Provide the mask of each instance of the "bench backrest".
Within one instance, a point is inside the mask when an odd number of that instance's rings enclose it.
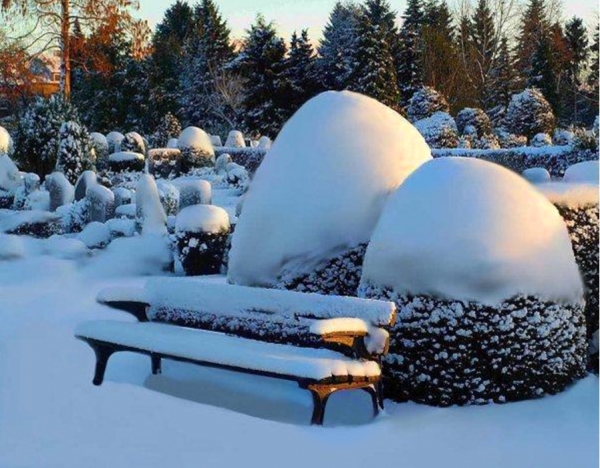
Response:
[[[265,320],[283,318],[296,320],[300,318],[315,319],[348,318],[359,318],[376,327],[388,327],[394,324],[396,308],[393,302],[350,297],[334,296],[269,289],[255,288],[225,284],[200,282],[191,278],[153,278],[148,280],[144,289],[143,297],[150,306],[149,315],[163,309],[196,312],[234,319],[256,318],[261,315]]]

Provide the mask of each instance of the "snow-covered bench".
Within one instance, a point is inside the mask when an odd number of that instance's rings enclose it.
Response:
[[[76,329],[76,336],[89,344],[97,355],[94,385],[101,385],[109,357],[116,351],[128,351],[150,355],[153,374],[161,373],[161,359],[165,358],[206,366],[294,381],[312,393],[314,405],[312,424],[322,424],[327,400],[336,390],[361,389],[371,394],[375,414],[383,405],[380,359],[388,350],[388,334],[386,330],[395,321],[395,306],[390,302],[242,287],[229,285],[201,283],[194,279],[162,279],[149,281],[144,289],[113,289],[100,292],[99,301],[131,312],[136,307],[147,307],[150,321],[141,323],[100,321],[84,323]],[[166,311],[175,316],[181,312],[184,321],[174,319],[169,323],[158,323],[154,319]],[[193,323],[194,328],[186,326],[185,319]]]

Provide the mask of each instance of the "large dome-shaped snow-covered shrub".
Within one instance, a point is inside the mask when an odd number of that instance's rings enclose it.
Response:
[[[211,205],[195,205],[184,208],[177,216],[175,230],[175,236],[179,260],[187,276],[198,275],[219,274],[225,265],[224,258],[229,239],[230,226],[229,217],[226,211],[219,207]]]
[[[0,155],[10,153],[12,150],[12,139],[10,135],[6,129],[4,127],[0,126]]]
[[[229,258],[229,278],[231,282],[248,285],[276,285],[282,277],[299,276],[309,273],[336,255],[368,241],[388,195],[416,168],[431,158],[428,146],[413,126],[393,110],[368,97],[350,92],[325,92],[310,100],[298,110],[286,124],[258,169],[246,195],[243,212],[236,226]]]
[[[120,151],[125,151],[138,153],[142,154],[146,154],[146,145],[143,138],[139,133],[135,132],[128,132],[124,137],[124,138],[120,145]]]
[[[457,148],[459,141],[456,125],[453,118],[448,114],[444,112],[437,112],[430,116],[414,123],[416,128],[430,147],[438,149],[443,148]]]
[[[122,133],[116,131],[112,131],[106,135],[106,137],[108,148],[108,154],[112,154],[121,151],[121,144],[125,137]]]
[[[407,107],[407,115],[409,120],[413,122],[430,117],[435,113],[438,112],[448,113],[450,109],[449,105],[445,97],[440,93],[434,89],[426,86],[415,92],[411,98]]]
[[[560,182],[541,184],[537,186],[557,208],[564,220],[569,232],[575,257],[580,270],[585,287],[585,312],[587,327],[587,336],[589,343],[590,367],[598,373],[598,344],[597,340],[599,325],[599,226],[598,184],[597,180],[595,184],[585,183],[570,183]]]
[[[492,130],[492,125],[489,117],[482,109],[476,108],[464,108],[457,114],[455,119],[458,131],[462,135],[464,134],[468,127],[474,128],[476,132],[476,136],[481,136],[490,134]]]
[[[209,135],[198,127],[187,127],[181,134],[178,139],[177,146],[181,153],[180,159],[181,171],[185,173],[194,168],[213,166],[215,162],[215,153]]]
[[[584,374],[586,350],[583,290],[567,229],[556,208],[529,183],[515,173],[494,164],[471,158],[439,158],[424,165],[409,177],[390,198],[374,232],[364,260],[361,295],[391,299],[399,305],[398,321],[392,331],[390,353],[385,362],[391,397],[400,400],[408,399],[439,405],[512,401],[557,392]]]

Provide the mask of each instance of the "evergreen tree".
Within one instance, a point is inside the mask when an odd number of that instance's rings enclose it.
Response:
[[[310,42],[306,28],[299,36],[294,32],[291,39],[289,54],[285,66],[284,77],[288,89],[286,93],[288,97],[288,105],[286,111],[287,118],[291,115],[309,99],[317,94],[321,90],[317,70],[315,52]]]
[[[590,73],[587,80],[587,83],[590,89],[588,100],[589,113],[592,119],[598,115],[599,103],[599,84],[600,40],[600,27],[596,26],[594,37],[594,42],[591,49],[591,60]]]
[[[358,21],[360,14],[360,9],[356,4],[337,2],[329,16],[329,20],[324,29],[323,36],[319,48],[319,57],[317,65],[321,79],[321,86],[326,89],[341,90],[347,87],[348,79],[352,71],[352,48],[357,36]]]
[[[502,37],[498,48],[498,52],[494,67],[491,71],[491,79],[493,86],[490,100],[488,103],[490,108],[496,106],[506,107],[508,104],[512,95],[516,89],[516,83],[517,79],[514,67],[514,60],[511,54],[508,44],[508,38]]]
[[[182,127],[178,119],[171,113],[167,113],[162,119],[152,138],[152,143],[155,148],[165,148],[171,138],[178,138],[182,131]]]
[[[577,123],[581,121],[581,113],[585,108],[584,98],[581,87],[582,85],[582,72],[585,70],[589,55],[589,46],[587,32],[584,26],[581,18],[574,17],[565,25],[565,39],[568,49],[568,55],[565,60],[566,64],[566,78],[563,109],[570,114],[572,121]]]
[[[284,40],[277,36],[277,32],[272,22],[267,23],[263,16],[259,15],[254,23],[248,31],[243,50],[230,64],[230,68],[239,73],[243,77],[246,91],[243,101],[244,117],[244,125],[250,133],[263,135],[274,136],[278,133],[286,117],[286,103],[284,74],[286,47]]]
[[[548,33],[549,27],[549,21],[547,17],[547,8],[545,0],[530,0],[521,18],[519,32],[517,47],[516,62],[516,67],[519,74],[525,82],[532,74],[532,66],[534,55],[538,54],[542,40]]]
[[[63,173],[69,182],[74,185],[83,171],[87,170],[93,166],[90,158],[91,150],[90,138],[86,128],[78,123],[73,121],[68,121],[62,124],[59,134],[59,144],[56,168]]]
[[[195,27],[185,47],[184,59],[186,63],[181,77],[182,91],[180,102],[186,124],[198,126],[214,133],[222,133],[229,130],[231,119],[223,119],[227,112],[224,108],[226,104],[219,98],[218,84],[225,66],[233,57],[234,53],[230,38],[230,31],[225,20],[221,16],[213,0],[202,0],[195,10]]]
[[[494,19],[488,0],[478,0],[477,6],[473,15],[470,26],[469,45],[472,51],[472,58],[475,69],[471,76],[475,88],[476,98],[479,105],[485,109],[489,107],[493,101],[495,92],[492,80],[493,76],[492,71],[496,64],[498,44]]]
[[[407,105],[415,92],[422,87],[423,68],[422,63],[422,28],[424,20],[424,13],[422,0],[408,0],[407,8],[403,16],[403,23],[400,32],[400,45],[397,60],[397,77],[401,98],[401,103],[404,108]]]
[[[59,142],[58,135],[63,122],[71,120],[78,121],[76,110],[59,95],[55,95],[47,99],[39,98],[27,108],[26,112],[18,120],[17,130],[15,136],[15,150],[14,157],[22,171],[35,172],[42,179],[53,170],[56,164]]]
[[[394,61],[400,52],[400,41],[399,32],[396,23],[396,19],[397,13],[391,9],[390,3],[386,0],[367,0],[363,8],[364,12],[373,26],[378,26],[381,30]]]
[[[185,42],[190,35],[194,25],[194,16],[192,8],[185,2],[178,0],[165,12],[163,20],[157,26],[152,41],[153,51],[149,67],[149,82],[152,104],[152,118],[150,123],[153,128],[160,118],[168,112],[178,113],[179,108],[178,97],[180,93],[180,84],[179,77],[183,68],[183,62],[182,58]]]
[[[356,91],[374,98],[388,106],[397,109],[399,102],[399,94],[394,62],[389,45],[386,39],[386,33],[385,29],[371,21],[366,11],[360,18],[358,30],[359,34],[353,48],[354,58],[353,71],[350,77],[349,89]]]
[[[533,55],[527,79],[527,86],[531,88],[535,88],[539,90],[550,104],[555,112],[555,114],[559,106],[558,102],[559,98],[556,86],[556,78],[554,66],[554,59],[552,37],[548,34],[544,34],[539,37],[537,46]]]

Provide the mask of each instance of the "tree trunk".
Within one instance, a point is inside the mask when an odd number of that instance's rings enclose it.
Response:
[[[70,47],[70,0],[61,0],[61,51],[62,55],[61,60],[61,89],[63,96],[66,101],[70,101],[71,89],[71,70]]]

